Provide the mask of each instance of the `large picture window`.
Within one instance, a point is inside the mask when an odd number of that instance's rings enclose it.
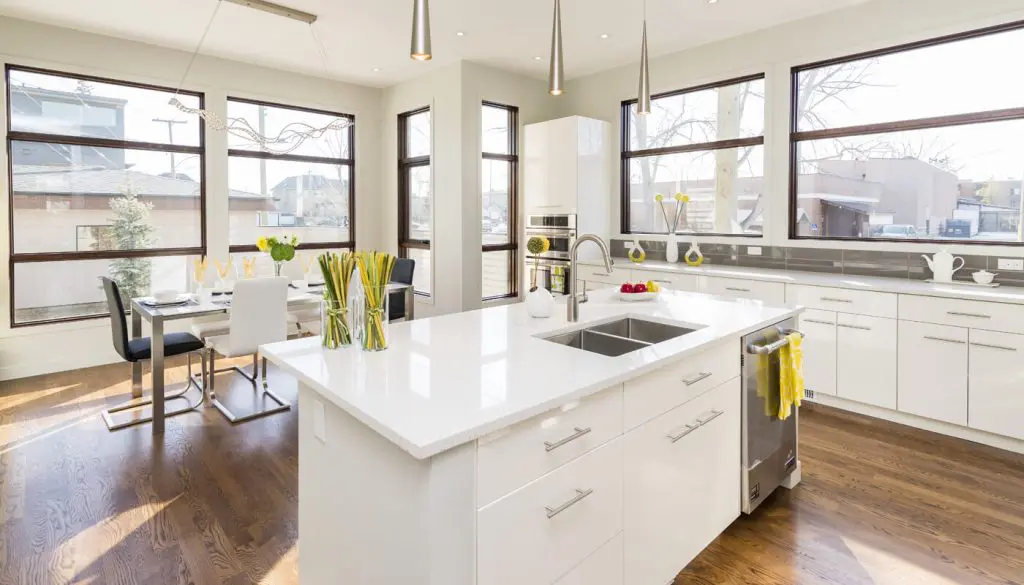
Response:
[[[482,295],[484,300],[517,296],[517,243],[518,107],[485,102],[482,106],[481,226],[482,230]]]
[[[653,96],[651,114],[638,116],[636,99],[622,103],[622,145],[621,172],[622,182],[621,229],[623,233],[665,234],[672,230],[665,218],[673,219],[678,192],[689,198],[675,232],[756,236],[763,234],[765,93],[763,74]],[[663,194],[667,215],[656,200],[658,194]]]
[[[795,238],[856,239],[1016,244],[1021,242],[1021,194],[1024,180],[1024,96],[1020,76],[1006,73],[1007,57],[1024,53],[1024,22],[1006,25],[793,68],[793,105],[791,134],[790,235]]]
[[[229,181],[229,235],[232,252],[256,251],[255,242],[261,236],[296,235],[302,249],[354,248],[354,142],[355,118],[349,115],[229,97],[227,106],[229,119],[243,120],[266,136],[275,136],[288,129],[305,127],[322,128],[339,119],[350,122],[343,128],[331,130],[318,137],[305,140],[297,149],[286,154],[277,154],[261,149],[260,145],[229,133],[228,177]]]
[[[204,134],[201,119],[178,111],[167,103],[175,95],[186,107],[203,108],[202,94],[9,65],[5,71],[7,92],[7,150],[9,165],[11,324],[17,326],[104,316],[108,313],[98,278],[106,275],[117,281],[126,297],[142,296],[158,289],[184,289],[188,283],[188,257],[205,254]]]
[[[401,257],[414,259],[416,263],[414,274],[414,289],[417,294],[428,296],[432,294],[431,243],[433,218],[432,210],[431,145],[431,112],[428,107],[398,115],[398,140],[399,252]]]

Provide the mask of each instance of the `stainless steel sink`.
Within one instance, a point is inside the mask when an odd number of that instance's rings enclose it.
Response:
[[[545,338],[549,341],[575,348],[612,357],[619,356],[648,346],[649,344],[597,332],[585,329],[581,329]]]
[[[692,329],[634,318],[625,318],[618,320],[590,327],[589,330],[647,343],[654,344],[669,340],[696,331]]]
[[[617,320],[542,338],[555,343],[611,357],[615,357],[693,332],[694,329],[628,317]]]

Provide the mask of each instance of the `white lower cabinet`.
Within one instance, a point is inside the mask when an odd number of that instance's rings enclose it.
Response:
[[[698,288],[698,277],[694,275],[659,271],[655,271],[639,269],[632,269],[629,277],[631,282],[635,283],[652,281],[656,282],[668,290],[685,291],[697,292]]]
[[[839,313],[837,319],[837,383],[836,394],[842,398],[891,409],[897,408],[897,321],[893,319]]]
[[[593,554],[585,559],[582,563],[552,585],[623,585],[623,535],[621,531],[617,536],[604,545]]]
[[[740,378],[735,378],[625,434],[624,514],[625,520],[625,584],[658,585],[668,583],[740,514],[741,449],[740,440]]]
[[[969,333],[969,372],[970,378],[968,427],[1024,440],[1024,336],[1020,335],[972,329]]]
[[[800,317],[799,329],[805,335],[802,347],[804,351],[804,369],[805,387],[818,393],[835,395],[837,391],[837,317],[836,312],[808,309]]]
[[[968,332],[966,328],[901,320],[899,327],[899,392],[898,409],[902,412],[961,425],[967,425],[968,393]]]

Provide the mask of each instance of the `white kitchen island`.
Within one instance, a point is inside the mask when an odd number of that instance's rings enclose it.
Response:
[[[794,317],[800,310],[692,293],[666,293],[652,303],[623,303],[610,290],[591,292],[578,323],[567,323],[561,310],[548,319],[530,319],[522,303],[392,325],[389,350],[370,354],[354,348],[324,352],[315,337],[263,346],[263,355],[299,380],[299,495],[300,579],[303,585],[659,585],[668,582],[739,515],[741,496],[741,336]],[[697,330],[615,358],[555,343],[542,337],[620,318],[624,315]]]

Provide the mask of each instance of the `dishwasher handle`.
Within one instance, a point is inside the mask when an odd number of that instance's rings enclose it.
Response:
[[[773,353],[786,346],[790,343],[788,336],[796,332],[801,338],[805,337],[803,333],[795,329],[781,329],[780,333],[782,337],[776,341],[763,345],[752,343],[747,344],[746,349],[747,353],[761,355],[768,355]]]

